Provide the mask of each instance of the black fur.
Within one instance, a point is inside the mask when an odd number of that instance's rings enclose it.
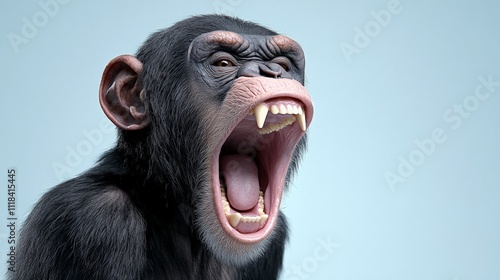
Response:
[[[225,30],[248,34],[273,35],[277,33],[257,25],[228,17],[211,15],[190,18],[152,35],[138,51],[137,58],[145,64],[139,80],[146,91],[145,105],[150,114],[150,125],[144,129],[136,131],[120,131],[116,147],[105,153],[95,167],[75,178],[56,186],[42,197],[25,222],[20,237],[16,254],[17,258],[16,272],[7,273],[10,280],[76,280],[80,279],[95,280],[115,280],[208,279],[276,279],[282,267],[284,246],[287,239],[287,224],[282,214],[276,226],[273,241],[262,256],[241,267],[223,263],[216,258],[200,240],[199,232],[193,224],[193,212],[197,186],[206,172],[199,164],[205,148],[201,131],[199,116],[202,108],[195,96],[189,95],[186,56],[190,42],[200,34],[216,30]],[[287,177],[295,170],[300,153],[296,153]],[[298,145],[299,151],[305,147],[305,136]]]

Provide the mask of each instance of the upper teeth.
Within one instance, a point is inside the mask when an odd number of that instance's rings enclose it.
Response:
[[[261,103],[256,106],[253,109],[249,114],[254,114],[256,119],[257,126],[259,129],[259,133],[264,134],[270,133],[281,129],[286,126],[291,124],[297,120],[302,130],[306,132],[306,116],[304,111],[301,106],[291,105],[290,104],[286,105],[282,104],[269,106],[265,103]],[[272,124],[265,128],[263,128],[269,109],[273,115],[280,114],[285,114],[294,115],[294,118],[289,118],[285,119],[280,123],[276,124]]]

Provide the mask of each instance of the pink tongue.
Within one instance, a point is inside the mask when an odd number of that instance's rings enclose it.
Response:
[[[235,210],[244,211],[252,209],[258,202],[259,196],[259,185],[258,170],[256,165],[252,158],[244,155],[226,155],[220,157],[220,172],[224,177],[227,196],[230,204]]]

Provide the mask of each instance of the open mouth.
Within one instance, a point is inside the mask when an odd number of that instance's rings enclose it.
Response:
[[[262,240],[272,231],[277,219],[287,171],[297,143],[304,134],[308,124],[312,117],[312,107],[308,95],[300,94],[274,94],[267,99],[254,102],[244,110],[233,128],[228,128],[228,135],[220,144],[212,160],[212,183],[214,195],[214,202],[218,218],[225,231],[234,238],[245,243],[252,243]]]

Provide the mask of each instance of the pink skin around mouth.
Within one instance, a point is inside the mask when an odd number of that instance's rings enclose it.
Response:
[[[266,103],[269,107],[273,104],[280,104],[301,106],[306,114],[306,121],[307,127],[311,121],[313,113],[313,108],[308,94],[301,84],[295,81],[286,79],[274,80],[272,85],[267,86],[267,82],[273,79],[265,78],[239,78],[248,80],[243,81],[240,90],[236,84],[232,89],[233,95],[229,94],[224,103],[229,107],[233,107],[237,104],[237,109],[232,108],[233,112],[240,112],[238,118],[221,116],[222,120],[230,119],[220,126],[225,126],[225,134],[213,152],[211,160],[212,176],[212,184],[215,208],[219,221],[226,233],[242,243],[254,243],[262,240],[271,233],[277,220],[286,174],[296,143],[304,134],[297,121],[281,130],[262,137],[266,142],[257,153],[257,164],[259,171],[260,190],[264,191],[264,204],[265,212],[268,216],[267,222],[262,225],[258,223],[244,223],[240,222],[236,228],[230,225],[222,205],[219,174],[219,164],[222,148],[232,144],[236,146],[247,138],[253,133],[257,134],[257,127],[254,116],[247,115],[257,104]],[[248,83],[257,83],[258,92],[252,91],[250,96],[246,96],[248,91]],[[254,216],[257,211],[257,205],[247,211],[239,212],[244,216]],[[265,125],[281,119],[278,115],[273,116],[270,111]],[[226,112],[229,110],[222,107],[221,112]],[[231,207],[231,213],[238,212]]]

